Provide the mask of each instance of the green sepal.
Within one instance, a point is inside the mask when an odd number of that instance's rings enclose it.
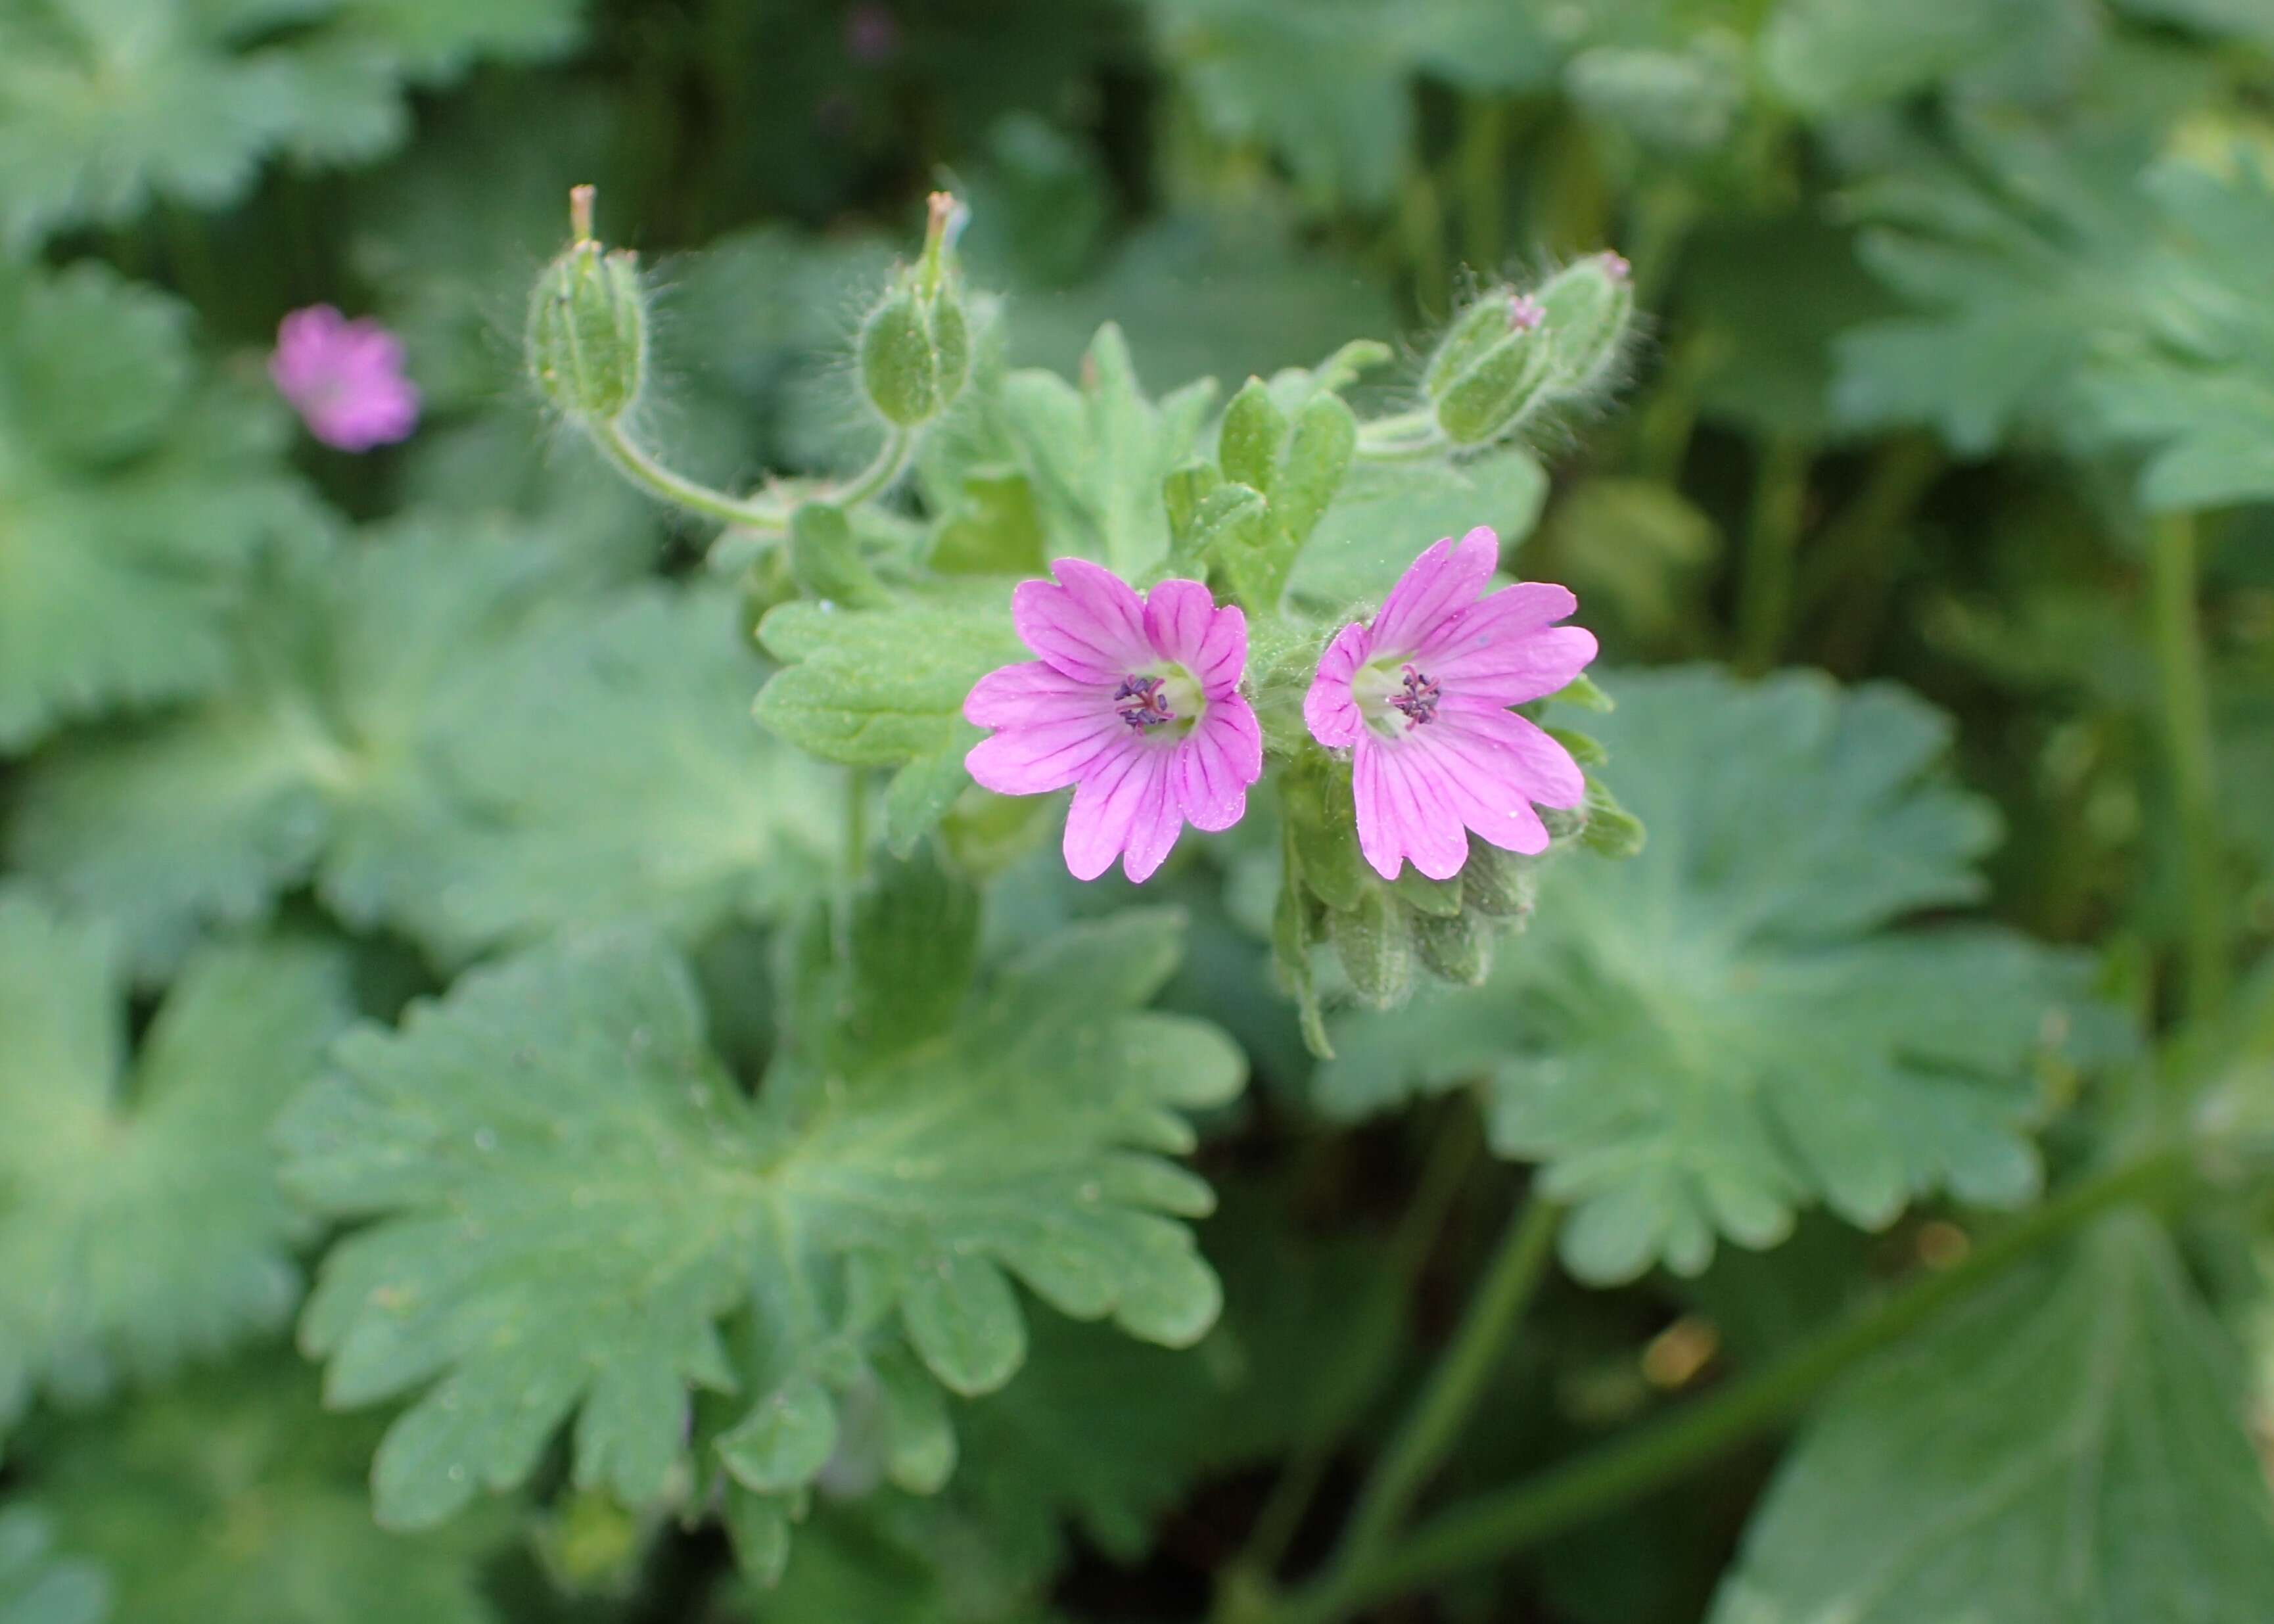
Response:
[[[1345,973],[1359,997],[1377,1008],[1388,1008],[1404,1002],[1412,992],[1414,955],[1407,911],[1397,904],[1386,886],[1369,886],[1355,907],[1331,910],[1328,916],[1329,933]]]

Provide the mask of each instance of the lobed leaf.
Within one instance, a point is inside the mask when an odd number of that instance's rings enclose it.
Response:
[[[2171,1241],[2149,1218],[2128,1213],[2103,1222],[2067,1260],[2022,1269],[1847,1381],[1782,1465],[1710,1614],[1712,1624],[1881,1624],[1974,1616],[2016,1624],[2164,1618],[2242,1624],[2274,1611],[2274,1507],[2245,1429],[2231,1350],[2191,1285]]]
[[[463,979],[442,1003],[417,1006],[398,1033],[364,1029],[340,1046],[335,1073],[305,1097],[285,1124],[290,1186],[325,1212],[373,1221],[333,1249],[302,1327],[337,1404],[421,1394],[389,1431],[373,1470],[377,1509],[389,1525],[424,1526],[528,1475],[553,1430],[574,1415],[576,1477],[637,1506],[663,1497],[686,1457],[689,1387],[736,1393],[740,1421],[713,1436],[735,1494],[783,1495],[820,1470],[854,1392],[910,1347],[937,1383],[962,1394],[999,1387],[1024,1357],[1025,1324],[1010,1275],[1064,1312],[1179,1346],[1208,1328],[1219,1293],[1179,1218],[1207,1210],[1206,1187],[1160,1158],[1192,1143],[1179,1110],[1219,1101],[1239,1086],[1239,1056],[1212,1027],[1140,1009],[1174,964],[1178,922],[1148,914],[1065,932],[970,991],[967,959],[941,957],[914,1006],[893,1004],[920,938],[939,929],[938,878],[922,868],[887,873],[881,904],[807,939],[787,1048],[754,1099],[742,1094],[708,1049],[687,968],[654,936],[624,932],[569,938]],[[938,1467],[941,1412],[908,1397],[903,1372],[898,1451]],[[746,1538],[775,1547],[781,1510],[737,1510]],[[907,887],[936,901],[901,906]]]
[[[187,961],[130,1065],[125,1054],[124,991],[109,936],[100,928],[59,918],[26,898],[0,901],[0,1425],[13,1419],[39,1391],[83,1397],[102,1394],[122,1377],[154,1377],[282,1322],[300,1292],[294,1249],[309,1228],[276,1184],[267,1132],[279,1109],[315,1069],[326,1042],[348,1019],[344,966],[328,950],[286,942],[207,949]]]

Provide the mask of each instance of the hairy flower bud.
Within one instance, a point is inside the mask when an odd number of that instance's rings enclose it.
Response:
[[[635,256],[629,249],[606,252],[591,233],[592,188],[580,185],[571,192],[572,242],[541,274],[531,298],[526,342],[530,376],[548,402],[566,414],[606,422],[618,419],[635,403],[644,382],[647,330],[644,295]]]
[[[1448,330],[1424,372],[1424,388],[1439,429],[1457,447],[1487,444],[1513,430],[1539,402],[1549,376],[1552,346],[1543,329],[1543,311],[1538,301],[1510,288],[1499,288],[1472,304]]]
[[[1575,262],[1550,279],[1537,294],[1552,355],[1552,391],[1562,397],[1586,394],[1601,383],[1623,349],[1633,319],[1634,301],[1630,266],[1620,255],[1608,251]]]
[[[862,387],[870,402],[886,420],[903,428],[915,426],[938,415],[955,399],[968,375],[971,356],[969,326],[953,255],[953,244],[968,214],[948,193],[934,193],[924,251],[916,265],[896,278],[893,286],[862,325],[858,352]]]

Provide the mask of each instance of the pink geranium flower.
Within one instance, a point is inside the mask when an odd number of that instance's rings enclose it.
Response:
[[[369,317],[350,320],[328,304],[294,311],[283,318],[268,365],[272,380],[315,438],[339,449],[358,453],[406,438],[417,425],[421,403],[418,389],[403,374],[403,350],[397,337]]]
[[[1507,707],[1551,694],[1571,681],[1597,654],[1596,640],[1585,629],[1553,625],[1576,610],[1575,596],[1557,584],[1520,583],[1480,597],[1497,562],[1497,540],[1492,530],[1478,527],[1456,544],[1449,538],[1432,545],[1404,574],[1370,623],[1347,625],[1326,649],[1306,698],[1305,718],[1314,738],[1330,748],[1352,748],[1357,827],[1362,853],[1378,873],[1394,880],[1405,859],[1431,879],[1450,879],[1467,860],[1467,830],[1505,849],[1532,854],[1546,849],[1549,837],[1534,805],[1569,809],[1584,798],[1584,776],[1563,746]]]
[[[1028,794],[1075,787],[1063,840],[1065,862],[1077,878],[1093,880],[1120,856],[1128,879],[1141,883],[1159,868],[1187,822],[1204,831],[1224,830],[1244,816],[1246,789],[1261,775],[1261,735],[1252,708],[1238,689],[1247,650],[1245,616],[1237,605],[1216,606],[1207,587],[1192,580],[1163,580],[1142,597],[1111,571],[1078,559],[1060,559],[1050,567],[1056,580],[1023,582],[1013,592],[1013,617],[1020,639],[1041,658],[991,672],[975,687],[963,709],[971,723],[998,730],[968,754],[967,765],[975,781],[998,793]]]

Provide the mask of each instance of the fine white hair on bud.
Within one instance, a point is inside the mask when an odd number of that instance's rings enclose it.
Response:
[[[635,253],[629,250],[606,251],[593,234],[594,188],[582,184],[570,193],[571,242],[543,271],[531,296],[525,354],[531,381],[548,403],[568,417],[612,424],[629,411],[639,397],[645,379],[648,321],[644,291]]]
[[[912,429],[937,417],[954,401],[968,378],[971,361],[970,326],[953,247],[968,217],[968,209],[946,192],[931,195],[925,245],[917,263],[897,274],[885,296],[862,323],[858,346],[859,372],[864,395],[880,416],[897,427]]]

